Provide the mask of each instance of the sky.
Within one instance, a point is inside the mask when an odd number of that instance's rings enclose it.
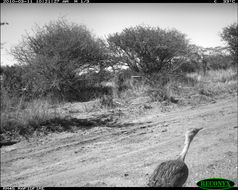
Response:
[[[200,46],[207,47],[225,46],[225,42],[222,41],[219,35],[222,31],[223,28],[237,21],[237,4],[211,4],[213,3],[199,4],[193,3],[189,4],[181,3],[177,4],[156,3],[157,4],[148,3],[116,4],[118,3],[103,4],[93,4],[1,4],[1,22],[7,22],[10,24],[1,26],[1,43],[4,43],[3,48],[1,50],[1,65],[11,65],[17,63],[9,53],[10,48],[17,45],[27,33],[33,34],[32,31],[36,24],[41,27],[42,26],[61,17],[63,17],[70,22],[86,25],[91,32],[98,37],[105,38],[109,34],[120,32],[127,27],[132,27],[138,25],[147,25],[157,27],[164,29],[176,29],[186,34],[188,39],[193,43]]]

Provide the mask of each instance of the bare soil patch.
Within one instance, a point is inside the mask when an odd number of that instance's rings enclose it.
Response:
[[[189,106],[181,107],[169,112],[159,112],[158,109],[152,108],[142,115],[135,117],[129,115],[123,119],[119,120],[111,126],[101,123],[100,126],[85,128],[72,132],[53,133],[43,137],[33,138],[28,141],[22,141],[10,146],[5,146],[1,148],[1,182],[2,186],[146,186],[149,176],[157,165],[162,161],[176,158],[182,149],[184,138],[184,132],[191,127],[203,127],[192,143],[186,159],[189,170],[189,175],[186,186],[196,186],[196,182],[205,178],[220,177],[232,180],[237,184],[237,96],[233,97],[229,97],[198,106]],[[78,118],[80,114],[76,111],[71,113],[73,117]]]

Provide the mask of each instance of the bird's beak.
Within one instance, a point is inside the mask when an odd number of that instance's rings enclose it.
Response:
[[[198,128],[198,131],[202,130],[204,128]]]

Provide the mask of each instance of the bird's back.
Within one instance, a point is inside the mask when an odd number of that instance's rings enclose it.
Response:
[[[150,175],[148,186],[153,187],[181,187],[186,182],[188,175],[188,168],[187,166],[182,160],[178,159],[176,160],[170,160],[162,163],[156,168],[151,176]]]

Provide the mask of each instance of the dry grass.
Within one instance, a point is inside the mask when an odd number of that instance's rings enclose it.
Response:
[[[238,76],[236,70],[229,68],[231,69],[224,70],[208,71],[207,75],[203,76],[196,74],[195,75],[194,73],[187,76],[190,77],[197,79],[197,83],[194,87],[198,90],[199,94],[207,96],[213,97],[221,95],[234,93],[237,92],[237,80]]]
[[[204,76],[197,73],[193,73],[187,74],[187,77],[196,80],[198,82],[220,82],[224,83],[232,80],[236,80],[237,78],[237,71],[234,69],[230,68],[226,70],[212,70],[208,71],[206,75]]]
[[[215,70],[208,71],[206,75],[201,75],[197,73],[191,73],[184,75],[175,76],[171,77],[168,83],[164,86],[160,85],[159,82],[154,86],[144,85],[142,82],[141,86],[132,87],[128,89],[122,93],[121,98],[126,101],[126,99],[128,103],[130,99],[134,99],[140,97],[149,96],[152,102],[157,101],[162,102],[160,101],[176,102],[176,99],[181,105],[192,104],[198,104],[204,102],[204,103],[210,101],[219,96],[223,96],[229,94],[233,94],[237,92],[237,82],[238,76],[236,70],[231,68],[226,70],[219,70],[213,71]]]
[[[78,114],[82,113],[87,114],[94,112],[105,112],[105,110],[116,110],[117,106],[126,108],[135,107],[143,108],[142,111],[147,107],[151,109],[150,103],[159,101],[160,102],[177,103],[180,105],[185,105],[190,104],[195,105],[208,102],[221,95],[224,95],[237,93],[237,82],[238,76],[236,70],[232,69],[228,69],[226,70],[208,71],[206,76],[204,76],[197,73],[192,73],[172,79],[164,86],[159,85],[151,87],[142,82],[141,84],[129,87],[120,94],[120,98],[114,99],[110,96],[106,96],[89,102],[72,104],[67,110],[69,115],[76,113]],[[71,123],[65,120],[65,114],[61,113],[64,107],[58,104],[53,106],[48,100],[35,100],[31,102],[25,102],[23,97],[19,99],[12,99],[5,93],[1,91],[1,140],[12,138],[17,138],[21,136],[27,137],[32,135],[35,131],[41,130],[56,131],[63,131],[68,129],[69,125],[76,122],[74,121]],[[79,126],[85,121],[76,121]],[[138,104],[134,104],[137,99]],[[66,123],[64,127],[62,123]],[[142,102],[141,98],[145,99]]]
[[[3,110],[1,110],[1,140],[3,140],[11,138],[20,138],[20,136],[28,137],[28,136],[33,134],[34,132],[35,131],[41,127],[42,123],[60,117],[60,114],[61,113],[57,112],[56,108],[52,108],[52,105],[46,100],[35,100],[31,102],[24,102],[23,98],[21,98],[15,106],[16,107],[12,107],[12,104],[10,98],[7,99],[8,103],[5,106]]]

